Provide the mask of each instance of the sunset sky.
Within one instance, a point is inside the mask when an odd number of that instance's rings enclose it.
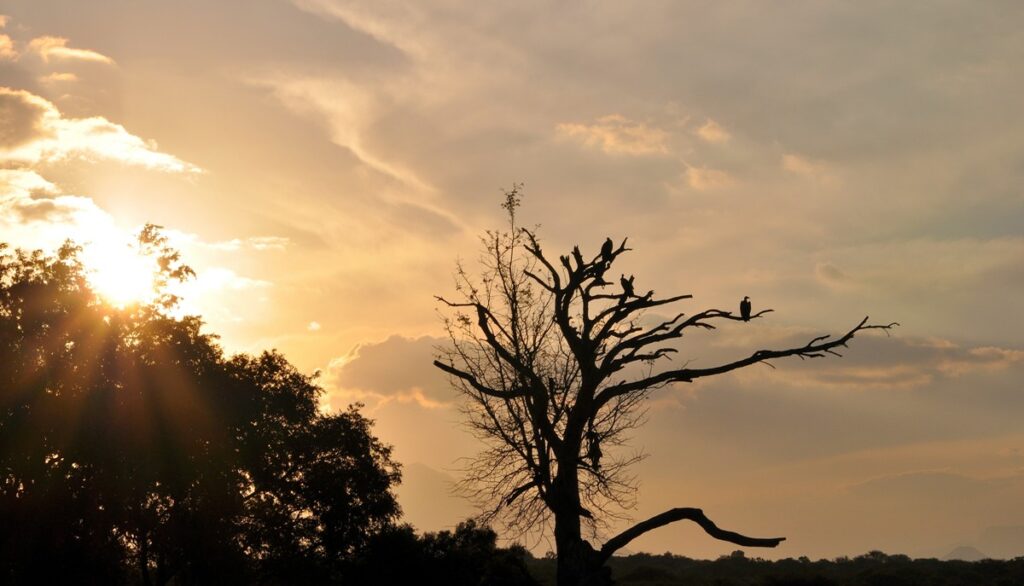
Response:
[[[622,262],[641,290],[694,294],[679,310],[735,309],[743,295],[776,311],[761,321],[685,338],[678,360],[705,365],[851,328],[864,317],[903,324],[891,335],[858,335],[843,359],[786,362],[657,392],[632,447],[650,454],[635,470],[641,481],[637,519],[677,506],[699,506],[720,525],[749,534],[789,538],[778,550],[749,552],[769,557],[856,555],[871,550],[941,557],[958,545],[972,545],[994,557],[1024,555],[1024,212],[1024,4],[1014,1],[559,2],[347,2],[343,0],[0,0],[0,242],[51,249],[70,236],[85,244],[85,262],[116,295],[131,286],[120,277],[135,262],[124,243],[146,221],[161,225],[198,274],[184,292],[186,311],[200,313],[230,353],[277,348],[306,373],[321,369],[327,409],[359,401],[406,471],[400,494],[407,520],[423,531],[450,527],[473,512],[446,489],[477,442],[460,427],[459,400],[430,362],[442,331],[434,295],[452,293],[455,261],[474,264],[483,230],[502,227],[501,189],[524,181],[523,223],[536,224],[547,250],[562,253],[576,244],[593,254],[606,236],[629,237],[633,250]],[[630,550],[712,557],[735,550],[690,526],[672,525],[632,542]]]

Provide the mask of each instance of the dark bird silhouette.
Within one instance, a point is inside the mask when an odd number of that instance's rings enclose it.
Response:
[[[623,289],[623,301],[633,296],[634,296],[634,285],[633,287],[634,276],[631,275],[629,279],[625,278],[624,274],[620,276],[620,283]]]
[[[744,321],[749,321],[751,314],[751,303],[748,296],[745,296],[740,304],[740,310],[741,316]]]
[[[599,437],[595,431],[591,430],[586,433],[589,445],[586,457],[591,460],[591,466],[595,471],[600,469],[600,460],[603,455],[599,445]]]
[[[601,249],[601,253],[602,261],[607,265],[611,263],[612,259],[613,248],[614,244],[611,238],[607,238],[603,244]]]

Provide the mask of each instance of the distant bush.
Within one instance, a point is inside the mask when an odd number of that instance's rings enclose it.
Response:
[[[538,584],[528,572],[526,562],[533,557],[521,546],[497,548],[497,535],[492,529],[467,521],[458,525],[454,531],[443,531],[417,536],[409,525],[389,529],[372,538],[352,565],[346,577],[354,584],[437,586],[533,586]]]

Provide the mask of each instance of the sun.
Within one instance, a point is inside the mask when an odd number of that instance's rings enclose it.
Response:
[[[155,298],[157,293],[155,288],[157,269],[156,261],[151,257],[141,254],[131,238],[112,235],[107,237],[90,241],[84,245],[81,258],[86,269],[90,285],[97,294],[109,303],[118,307],[123,307],[151,302]]]

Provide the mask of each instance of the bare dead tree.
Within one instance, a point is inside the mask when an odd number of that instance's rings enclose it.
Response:
[[[544,253],[535,231],[517,225],[516,210],[520,204],[521,186],[515,185],[504,197],[511,230],[486,232],[479,277],[473,278],[460,261],[456,273],[457,299],[437,298],[451,312],[442,312],[451,343],[434,362],[467,398],[464,408],[470,425],[486,447],[470,464],[460,488],[485,511],[485,520],[500,518],[511,531],[523,533],[553,524],[558,563],[558,585],[609,584],[605,561],[616,551],[650,530],[681,520],[694,521],[712,537],[745,546],[774,547],[785,538],[754,538],[718,528],[699,508],[675,508],[638,523],[594,547],[583,536],[586,527],[594,538],[605,521],[619,518],[633,503],[636,482],[627,469],[642,456],[622,455],[618,449],[643,419],[645,399],[656,389],[785,357],[816,358],[838,354],[859,331],[890,329],[898,324],[870,325],[867,317],[840,337],[820,336],[799,347],[761,351],[712,367],[657,370],[655,366],[679,350],[673,345],[690,329],[714,330],[718,322],[744,319],[726,310],[708,309],[689,315],[682,313],[650,326],[640,319],[647,311],[690,299],[691,294],[656,299],[653,291],[635,292],[632,276],[620,275],[618,284],[606,279],[614,262],[631,248],[608,240],[597,255],[587,258],[577,246],[555,262]],[[773,311],[765,308],[749,317],[758,319]]]

